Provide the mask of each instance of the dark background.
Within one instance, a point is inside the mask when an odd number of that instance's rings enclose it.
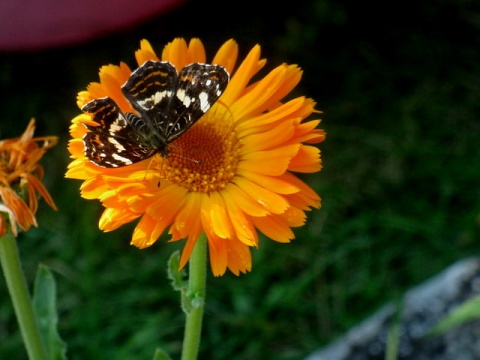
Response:
[[[31,117],[37,118],[37,135],[58,135],[61,142],[44,157],[45,182],[60,210],[55,213],[43,203],[38,212],[39,227],[18,237],[19,246],[28,282],[32,283],[38,262],[52,267],[58,284],[59,332],[68,345],[69,359],[149,359],[158,345],[178,359],[183,333],[183,318],[176,293],[170,287],[165,270],[166,258],[181,244],[167,244],[165,235],[151,248],[141,251],[129,245],[133,223],[107,235],[98,230],[100,203],[79,198],[79,181],[63,179],[70,157],[66,150],[70,120],[79,113],[75,97],[90,81],[97,81],[99,67],[124,61],[134,68],[134,53],[141,39],[147,38],[158,53],[175,37],[200,37],[211,57],[223,42],[233,37],[239,44],[242,57],[258,42],[267,61],[265,73],[283,62],[299,64],[304,70],[303,80],[291,96],[305,95],[314,98],[323,112],[321,127],[327,131],[327,140],[320,145],[325,170],[303,178],[323,197],[323,208],[310,212],[307,225],[295,231],[298,239],[287,245],[262,239],[259,250],[253,250],[253,272],[242,276],[209,277],[201,359],[299,359],[337,337],[387,301],[399,298],[409,287],[416,285],[459,259],[478,254],[480,247],[480,90],[480,7],[478,2],[446,0],[378,3],[348,1],[318,0],[265,4],[249,0],[237,3],[191,1],[141,24],[84,43],[33,51],[4,52],[0,54],[0,139],[21,135]],[[26,359],[4,282],[0,284],[0,352],[0,359]]]

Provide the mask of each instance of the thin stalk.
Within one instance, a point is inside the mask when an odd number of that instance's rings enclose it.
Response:
[[[183,346],[181,360],[197,360],[201,337],[202,324],[206,291],[207,245],[207,240],[205,234],[201,234],[196,243],[189,261],[189,276],[187,293],[192,305],[186,316],[186,322]]]
[[[45,360],[47,359],[44,347],[42,342],[37,320],[35,315],[27,285],[22,269],[18,250],[16,240],[12,235],[8,233],[0,237],[0,261],[6,281],[8,289],[14,308],[28,356],[30,360]]]

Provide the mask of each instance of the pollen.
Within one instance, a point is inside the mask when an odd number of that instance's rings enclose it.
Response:
[[[234,177],[240,156],[238,137],[235,131],[234,120],[229,110],[221,102],[217,102],[195,125],[179,138],[173,142],[169,146],[171,152],[169,156],[160,166],[161,178],[185,187],[190,191],[207,193],[223,189]]]

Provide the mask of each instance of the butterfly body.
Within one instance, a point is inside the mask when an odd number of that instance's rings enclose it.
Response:
[[[197,63],[193,63],[183,68],[178,74],[174,66],[168,62],[147,61],[132,73],[130,77],[122,87],[122,92],[136,113],[129,112],[123,113],[114,100],[108,97],[93,100],[83,106],[82,110],[90,114],[98,126],[85,125],[89,131],[84,135],[85,154],[88,159],[97,165],[109,168],[126,166],[149,158],[158,153],[165,158],[170,154],[169,143],[183,134],[201,118],[219,98],[228,84],[229,74],[222,66]]]

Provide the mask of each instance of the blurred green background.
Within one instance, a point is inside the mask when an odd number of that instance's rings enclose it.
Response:
[[[59,332],[68,345],[69,359],[151,359],[155,348],[160,345],[178,359],[184,325],[177,294],[171,288],[165,272],[167,257],[182,244],[167,244],[164,236],[148,250],[139,250],[129,245],[134,223],[109,234],[98,231],[98,219],[103,209],[98,202],[79,198],[79,181],[63,179],[70,158],[66,150],[70,120],[79,113],[76,103],[76,93],[98,78],[98,70],[102,65],[124,61],[134,68],[134,52],[143,38],[148,38],[158,53],[173,37],[200,37],[211,55],[225,40],[236,38],[243,56],[258,42],[268,62],[264,73],[283,62],[299,64],[304,70],[304,78],[292,96],[304,94],[317,100],[328,139],[320,145],[325,170],[303,178],[323,197],[323,208],[310,212],[307,225],[295,231],[297,239],[287,246],[262,238],[259,249],[253,251],[253,272],[243,276],[209,277],[201,359],[300,359],[340,335],[388,301],[397,299],[410,287],[420,283],[457,260],[480,253],[480,3],[472,1],[434,0],[423,2],[370,3],[350,1],[315,0],[265,5],[251,0],[229,4],[216,0],[189,2],[142,25],[85,44],[33,52],[5,52],[0,54],[0,138],[19,136],[32,116],[37,119],[37,135],[59,135],[60,143],[45,156],[42,162],[47,172],[45,182],[60,210],[55,213],[42,202],[38,215],[40,227],[20,235],[18,242],[28,282],[32,282],[39,262],[52,267],[58,284]],[[26,359],[24,350],[4,281],[0,281],[0,359]]]

